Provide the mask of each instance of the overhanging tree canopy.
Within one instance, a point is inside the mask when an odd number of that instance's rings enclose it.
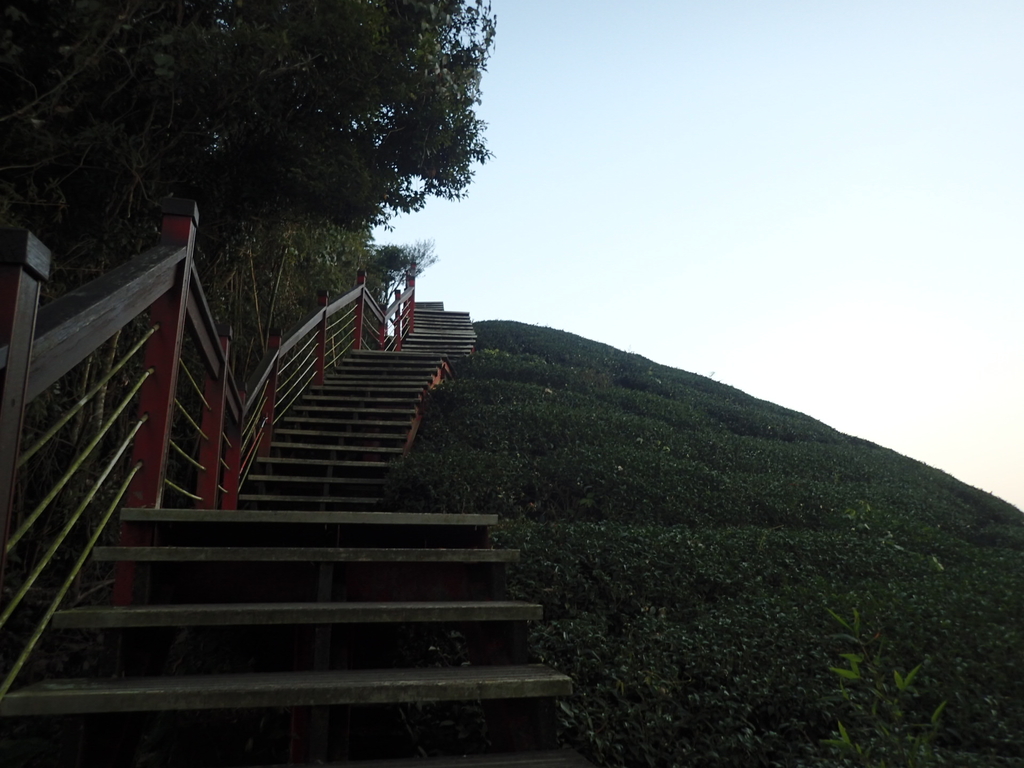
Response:
[[[132,246],[149,228],[149,208],[166,193],[198,198],[211,243],[226,242],[242,222],[257,217],[314,219],[349,229],[361,229],[386,220],[393,212],[419,209],[430,196],[458,198],[466,191],[475,165],[488,159],[481,122],[475,115],[480,79],[492,45],[495,20],[484,0],[293,0],[88,0],[42,3],[37,0],[11,0],[6,5],[0,55],[0,222],[30,227],[67,259],[88,252],[91,266],[103,253]]]

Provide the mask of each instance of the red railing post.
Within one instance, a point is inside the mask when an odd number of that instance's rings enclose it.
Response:
[[[40,287],[50,276],[51,252],[27,230],[3,229],[0,233],[0,516],[0,590],[2,590],[8,536],[13,512],[14,495],[25,402]]]
[[[208,376],[204,388],[204,398],[210,409],[204,409],[200,427],[207,438],[201,443],[198,456],[198,463],[204,468],[198,472],[196,492],[203,499],[195,504],[198,509],[220,509],[219,503],[221,468],[221,463],[224,453],[224,441],[222,436],[224,432],[227,385],[230,369],[228,363],[232,333],[230,326],[218,323],[217,330],[221,349],[223,353],[224,363],[217,377]]]
[[[258,431],[262,423],[262,429],[257,456],[266,457],[270,455],[272,439],[280,360],[279,356],[275,355],[265,386],[265,399],[262,414],[259,418]],[[268,350],[279,350],[281,343],[281,333],[279,329],[270,329],[268,340]]]
[[[366,271],[361,269],[357,271],[357,287],[362,287],[362,290],[356,302],[354,312],[354,336],[352,349],[358,350],[362,349],[363,323],[364,317]]]
[[[408,312],[407,329],[406,333],[412,333],[414,329],[415,305],[415,298],[416,264],[413,263],[407,275],[407,289],[411,288],[413,291],[408,301]]]
[[[326,308],[328,304],[329,294],[328,290],[322,289],[317,292],[318,305],[322,308],[322,313],[317,333],[316,352],[316,369],[314,381],[314,386],[323,386],[325,379],[327,336],[327,313]]]
[[[150,323],[158,328],[146,345],[144,368],[153,371],[140,390],[138,414],[145,420],[134,441],[132,464],[141,463],[141,468],[132,481],[127,493],[126,506],[134,508],[158,508],[162,502],[181,346],[184,329],[193,252],[198,218],[198,210],[195,201],[176,198],[163,200],[163,219],[160,244],[187,248],[186,256],[179,264],[174,282],[170,289],[155,301],[150,309]],[[134,562],[118,562],[113,597],[115,605],[128,605],[133,601],[136,567]],[[153,525],[127,522],[121,525],[121,545],[126,546],[148,546],[152,544]]]
[[[394,316],[393,326],[393,330],[395,337],[395,351],[401,351],[402,345],[402,325],[403,305],[399,304],[396,309]],[[401,296],[401,290],[396,288],[394,292],[394,301],[398,302]]]
[[[237,509],[241,474],[243,427],[242,421],[246,396],[245,391],[240,391],[239,414],[239,420],[227,419],[225,425],[225,436],[227,440],[227,445],[224,452],[225,470],[223,477],[223,485],[224,489],[221,498],[221,509],[230,510]]]

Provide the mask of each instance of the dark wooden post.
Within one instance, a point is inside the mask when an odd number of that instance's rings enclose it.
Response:
[[[270,329],[268,340],[268,350],[275,350],[275,355],[265,385],[265,398],[262,415],[258,418],[257,431],[263,424],[263,429],[260,439],[257,455],[263,457],[269,456],[271,448],[278,381],[278,375],[280,364],[280,358],[278,353],[281,343],[281,333],[279,329]]]
[[[160,326],[146,345],[144,368],[154,370],[140,389],[138,415],[147,418],[134,440],[132,464],[143,463],[128,489],[126,506],[137,508],[158,508],[162,502],[165,475],[187,301],[198,215],[195,201],[176,198],[163,200],[163,220],[160,244],[187,247],[186,257],[179,263],[174,283],[171,288],[154,302],[150,309],[150,324]],[[134,562],[118,562],[113,597],[115,605],[128,605],[133,601],[136,567]],[[121,545],[126,546],[151,546],[154,530],[150,524],[127,522],[121,525]]]
[[[224,453],[224,443],[222,435],[224,433],[227,386],[230,369],[228,363],[232,333],[230,326],[225,324],[217,324],[217,331],[224,358],[224,363],[217,377],[208,376],[204,388],[204,398],[211,408],[204,410],[200,428],[208,439],[202,441],[199,452],[198,461],[205,469],[198,472],[196,494],[203,499],[196,503],[196,507],[202,509],[220,509],[219,498],[221,460]]]
[[[352,348],[356,350],[362,349],[362,343],[364,312],[366,271],[361,269],[357,271],[357,287],[362,287],[362,291],[356,301],[354,320],[354,338]]]
[[[318,305],[322,308],[322,313],[317,332],[316,365],[315,377],[313,382],[314,386],[323,386],[325,379],[327,336],[327,327],[328,321],[326,308],[328,304],[329,292],[325,289],[320,289],[317,294]]]
[[[407,333],[411,333],[414,331],[415,307],[415,298],[416,264],[413,263],[407,275],[407,289],[411,288],[413,291],[408,301],[408,310]]]
[[[396,309],[394,316],[393,329],[395,336],[395,351],[401,351],[402,345],[402,337],[403,305],[399,304]],[[396,288],[394,292],[394,301],[398,302],[401,296],[401,290]]]
[[[6,560],[7,543],[13,510],[14,495],[28,377],[41,282],[50,278],[51,252],[27,230],[1,229],[0,234],[0,516],[0,591],[2,589]]]

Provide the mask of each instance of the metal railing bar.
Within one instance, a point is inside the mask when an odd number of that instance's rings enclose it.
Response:
[[[305,353],[306,357],[316,351],[312,347],[315,343],[317,339],[316,333],[310,335],[309,339],[300,347],[291,354],[286,361],[279,366],[278,374],[279,380],[285,371],[295,364],[295,362]]]
[[[328,324],[328,329],[330,330],[334,328],[339,324],[346,321],[354,315],[355,311],[354,303],[349,311],[339,314],[338,318]]]
[[[64,581],[36,629],[0,687],[0,700],[7,693],[64,598],[80,572],[113,514],[120,504],[132,480],[141,467],[143,462],[138,462],[129,472],[119,488],[114,500],[107,509],[68,576]]]
[[[254,408],[251,414],[248,418],[248,422],[244,427],[242,431],[242,439],[243,443],[248,439],[244,436],[250,432],[262,412],[267,400],[266,385],[265,384],[259,398],[258,407]]]
[[[227,444],[228,448],[232,448],[233,446],[230,440],[226,434],[226,433],[222,432],[221,436],[224,442]]]
[[[203,439],[208,441],[209,438],[197,423],[186,410],[178,398],[174,398],[174,402],[179,411],[194,428]]]
[[[242,462],[242,470],[240,474],[239,486],[245,481],[251,464],[251,459],[259,443],[259,439],[254,439],[247,452]],[[266,424],[268,418],[264,417],[258,428],[254,433],[254,437],[258,438]]]
[[[278,394],[277,401],[279,402],[287,398],[293,392],[295,387],[301,385],[303,375],[316,368],[316,361],[312,359],[308,359],[301,368],[296,369],[296,373],[290,381],[278,387]]]
[[[316,350],[311,348],[305,357],[291,373],[291,374],[278,384],[278,392],[286,388],[288,384],[290,384],[298,374],[297,372],[302,370],[302,367],[315,355]]]
[[[208,411],[212,411],[212,408],[206,399],[202,390],[189,370],[184,361],[180,356],[179,359],[179,367],[185,372],[186,376],[189,380]]]
[[[61,429],[67,422],[83,408],[109,380],[126,365],[145,343],[160,327],[159,322],[148,330],[143,336],[88,393],[87,393],[28,449],[20,457],[18,463],[19,469]]]
[[[131,400],[155,369],[150,368],[144,373],[100,428],[95,436],[72,462],[67,471],[22,524],[9,538],[7,545],[8,553],[15,546],[64,487],[73,475],[82,465],[113,425],[118,417],[129,404]]]
[[[201,471],[206,471],[206,467],[189,455],[173,440],[168,440],[169,444],[181,457]]]
[[[222,456],[219,460],[220,465],[226,470],[230,471],[230,467],[223,457]]]
[[[81,516],[132,441],[135,435],[146,419],[144,418],[137,421],[133,428],[104,468],[90,489],[41,558],[33,570],[0,615],[0,628],[4,625],[41,573],[50,562],[57,550]]]
[[[311,365],[308,379],[304,382],[298,381],[292,391],[295,391],[295,395],[284,407],[279,410],[275,410],[274,421],[275,426],[281,420],[291,407],[304,393],[315,377],[315,367]],[[286,399],[283,396],[282,400]]]
[[[163,482],[166,486],[191,499],[197,501],[203,501],[203,497],[191,493],[182,488],[171,481],[165,478]]]
[[[353,343],[352,341],[349,341],[342,350],[338,353],[336,353],[331,364],[331,368],[337,365],[339,359],[341,359],[348,350],[352,347]]]

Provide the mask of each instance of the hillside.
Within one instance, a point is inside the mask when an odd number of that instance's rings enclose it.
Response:
[[[510,584],[512,596],[544,603],[546,619],[535,626],[530,640],[536,657],[574,676],[578,692],[561,707],[563,738],[602,766],[837,765],[843,750],[820,742],[838,737],[837,718],[847,726],[850,741],[873,753],[864,764],[912,764],[899,753],[934,746],[936,765],[1024,765],[1019,729],[1024,713],[1024,516],[1015,507],[932,468],[722,384],[561,332],[509,322],[477,323],[480,353],[459,365],[457,382],[438,389],[414,452],[390,474],[386,502],[409,511],[500,513],[505,520],[496,543],[523,550]],[[924,727],[942,701],[948,702],[932,727]],[[921,662],[924,666],[909,686],[904,677]]]

